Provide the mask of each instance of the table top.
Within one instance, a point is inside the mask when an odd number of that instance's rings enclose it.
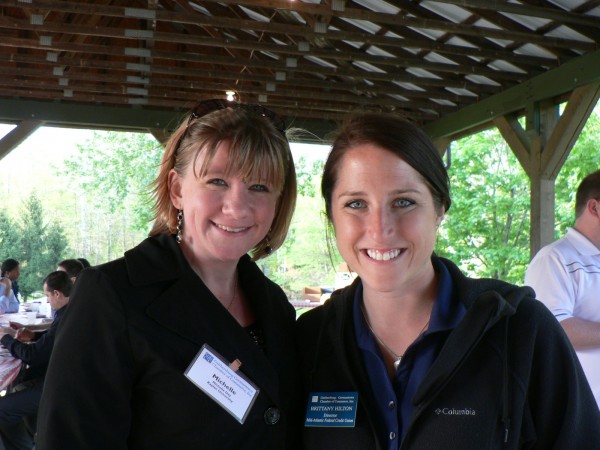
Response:
[[[25,327],[33,331],[42,331],[49,328],[53,319],[36,313],[34,318],[33,313],[22,310],[19,312],[0,315],[0,325],[7,327],[9,326],[14,329]],[[0,391],[5,390],[14,380],[17,376],[23,364],[21,360],[12,356],[8,350],[0,345]]]
[[[27,312],[21,312],[17,313],[5,314],[0,315],[0,326],[10,326],[16,329],[23,327],[25,327],[33,331],[42,331],[48,329],[52,323],[53,319],[40,314],[36,314],[36,318],[32,318]]]
[[[0,391],[5,390],[14,380],[17,376],[20,370],[23,363],[20,359],[12,357],[7,351],[7,350],[0,346]]]

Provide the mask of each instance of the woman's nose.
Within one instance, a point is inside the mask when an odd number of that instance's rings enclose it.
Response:
[[[241,218],[248,214],[250,207],[250,200],[246,187],[236,185],[229,188],[225,196],[223,207],[223,211],[235,218]]]
[[[390,212],[384,209],[378,208],[373,210],[369,216],[368,223],[369,231],[374,238],[386,237],[393,232],[393,219],[391,216]]]

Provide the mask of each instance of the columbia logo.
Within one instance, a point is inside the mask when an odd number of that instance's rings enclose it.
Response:
[[[438,416],[442,415],[447,416],[474,416],[477,414],[475,410],[470,408],[438,408],[433,411]]]

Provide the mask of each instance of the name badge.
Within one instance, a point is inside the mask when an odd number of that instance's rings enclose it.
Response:
[[[311,392],[308,399],[308,403],[305,421],[305,427],[355,427],[358,398],[358,392]]]
[[[184,374],[189,379],[206,394],[221,406],[239,422],[243,424],[260,390],[246,377],[242,373],[237,371],[241,364],[238,360],[229,363],[209,346],[205,343]]]

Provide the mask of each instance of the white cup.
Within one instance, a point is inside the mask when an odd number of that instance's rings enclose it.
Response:
[[[35,321],[37,317],[37,311],[33,311],[32,312],[28,312],[26,313],[28,321]]]
[[[40,313],[45,316],[48,317],[52,316],[51,315],[51,306],[49,303],[45,303],[40,306]]]

